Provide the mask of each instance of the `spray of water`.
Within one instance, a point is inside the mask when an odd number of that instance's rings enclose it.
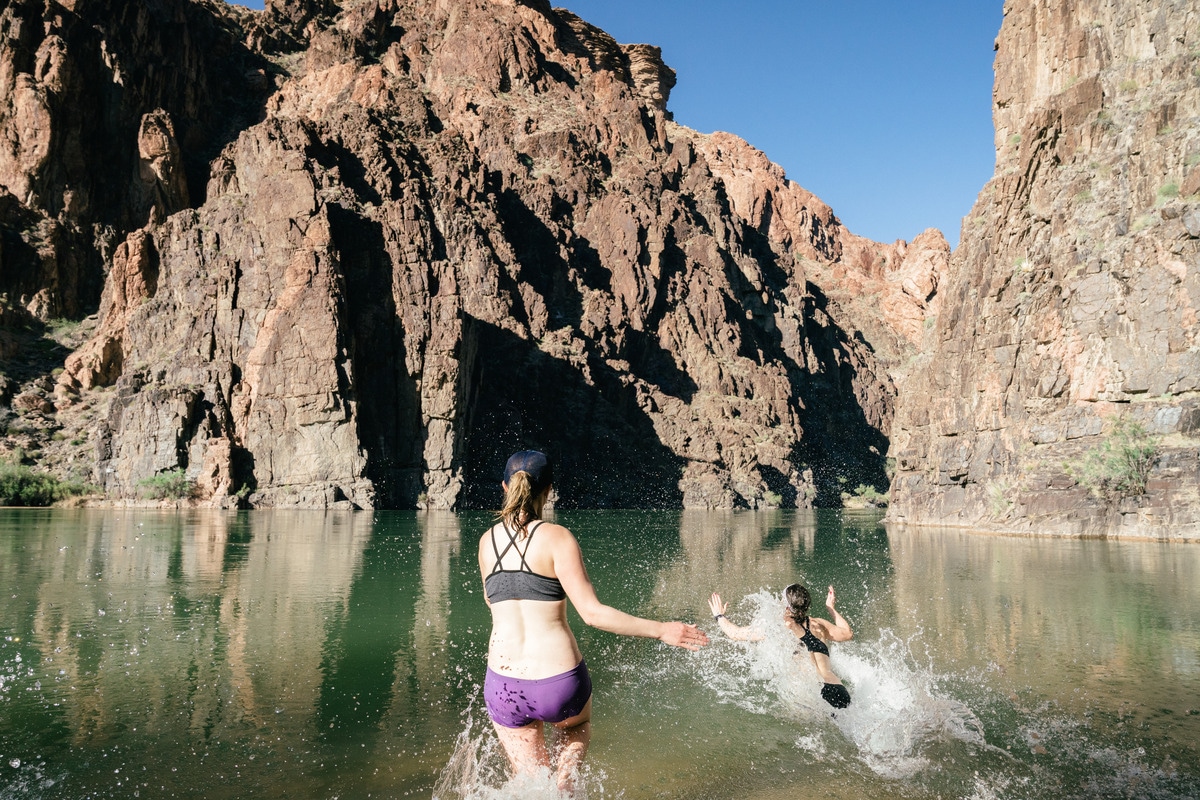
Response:
[[[856,640],[831,647],[831,665],[854,697],[850,708],[834,710],[820,697],[821,681],[809,656],[783,624],[781,598],[763,590],[745,599],[753,625],[767,636],[763,641],[747,644],[724,641],[711,649],[705,680],[723,700],[755,713],[771,714],[794,720],[800,730],[795,745],[819,759],[844,751],[841,742],[849,742],[856,757],[880,777],[901,778],[912,776],[931,765],[923,753],[933,744],[954,740],[986,748],[980,721],[970,708],[939,690],[937,676],[930,666],[919,664],[907,642],[885,629],[873,641]]]
[[[463,714],[464,726],[457,738],[451,757],[435,783],[432,800],[605,800],[603,772],[583,764],[573,793],[568,795],[558,789],[554,775],[547,768],[532,774],[511,776],[507,760],[486,716],[477,722],[473,707]]]
[[[1100,797],[1137,798],[1141,800],[1193,800],[1200,795],[1200,784],[1193,774],[1187,774],[1168,756],[1160,763],[1149,755],[1144,747],[1119,735],[1109,742],[1101,743],[1093,730],[1081,720],[1070,717],[1052,703],[1045,703],[1031,710],[1016,732],[1019,745],[1028,748],[1042,796],[1078,800]]]

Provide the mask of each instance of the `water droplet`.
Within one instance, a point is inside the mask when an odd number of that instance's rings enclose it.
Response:
[[[18,758],[14,758],[9,761],[9,765],[14,769],[19,768],[21,764],[21,760]]]

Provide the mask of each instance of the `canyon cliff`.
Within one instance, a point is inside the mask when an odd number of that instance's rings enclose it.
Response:
[[[996,172],[967,217],[954,255],[936,230],[886,245],[852,235],[828,207],[736,135],[698,133],[676,122],[667,108],[676,77],[653,45],[623,45],[571,13],[537,0],[271,0],[261,13],[207,0],[13,0],[0,14],[0,455],[94,483],[107,503],[142,502],[152,481],[182,474],[195,502],[220,506],[488,508],[508,451],[542,446],[560,462],[559,507],[751,507],[837,505],[854,486],[885,488],[893,458],[892,521],[1035,533],[1196,538],[1200,535],[1200,343],[1196,310],[1200,301],[1200,12],[1191,1],[1009,0],[996,46]]]
[[[1200,326],[1200,124],[1200,7],[1180,0],[1072,0],[1052,3],[1009,0],[996,48],[994,106],[997,170],[966,220],[941,292],[941,305],[928,350],[913,367],[898,404],[892,446],[897,462],[890,517],[898,522],[955,525],[1037,533],[1200,539]]]
[[[872,243],[847,231],[831,210],[745,142],[727,134],[700,134],[674,122],[666,106],[676,77],[652,45],[623,45],[571,13],[538,0],[269,0],[261,13],[206,0],[13,0],[0,13],[0,336],[8,452],[97,484],[108,502],[135,502],[154,479],[183,473],[197,502],[221,506],[490,507],[506,454],[528,445],[548,449],[559,463],[559,507],[749,507],[836,505],[846,488],[887,485],[885,462],[899,378],[938,311],[950,248],[936,230],[893,244]]]

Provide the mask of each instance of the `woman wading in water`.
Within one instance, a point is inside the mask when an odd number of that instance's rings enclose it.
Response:
[[[807,589],[799,584],[791,584],[784,591],[785,604],[784,615],[785,626],[800,640],[800,645],[807,651],[823,682],[821,696],[834,708],[841,709],[850,706],[851,697],[839,678],[831,669],[827,642],[844,642],[852,639],[853,633],[848,623],[835,608],[836,598],[834,588],[829,585],[826,605],[834,619],[833,622],[809,616],[811,598]],[[709,602],[715,620],[723,632],[732,639],[746,641],[760,641],[765,638],[763,632],[755,628],[738,626],[730,622],[725,615],[728,603],[723,603],[719,594],[714,592]]]
[[[601,603],[586,573],[579,544],[567,528],[540,519],[551,489],[552,469],[546,455],[538,451],[521,451],[508,458],[503,480],[504,502],[496,523],[480,539],[478,554],[485,595],[492,617],[484,695],[487,709],[514,773],[532,773],[541,768],[554,768],[559,789],[572,791],[579,766],[587,752],[591,731],[591,679],[566,617],[567,598],[588,625],[617,634],[658,639],[668,644],[694,650],[708,643],[707,635],[693,625],[678,622],[660,622],[635,617]],[[556,765],[546,744],[542,726],[548,721],[557,730]]]

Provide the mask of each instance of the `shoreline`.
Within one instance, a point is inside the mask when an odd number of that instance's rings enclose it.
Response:
[[[243,508],[218,505],[203,501],[136,500],[132,499],[113,501],[75,498],[47,506],[0,506],[0,510],[69,510],[177,512],[213,511],[228,512],[363,512],[367,513],[388,512],[420,514],[457,514],[485,512],[489,509],[368,509],[341,507],[266,506]],[[1200,531],[1189,531],[1181,535],[1158,536],[1141,534],[1124,534],[1117,532],[1067,532],[1060,530],[1039,531],[950,522],[919,522],[891,519],[885,513],[878,521],[888,530],[935,532],[940,530],[1006,538],[1066,540],[1153,542],[1191,546],[1200,545]],[[844,507],[811,509],[693,509],[679,508],[654,510],[682,513],[699,512],[742,514],[788,513],[792,514],[829,512],[871,515],[881,513],[886,509]],[[610,512],[644,511],[644,509],[597,508],[593,509],[562,509],[563,511]]]

